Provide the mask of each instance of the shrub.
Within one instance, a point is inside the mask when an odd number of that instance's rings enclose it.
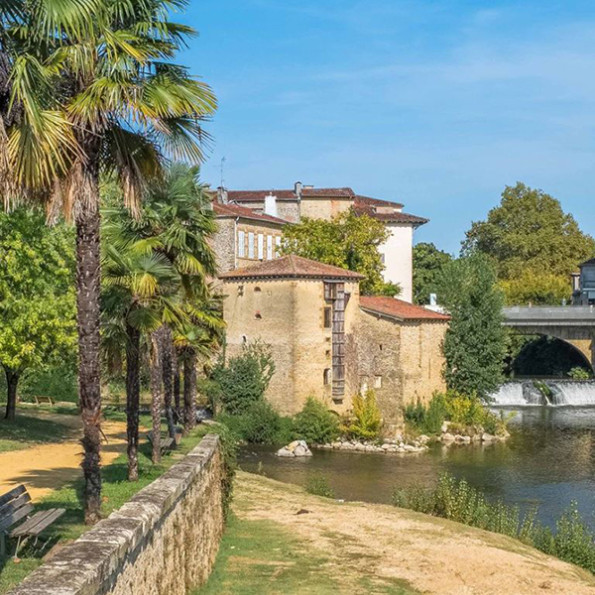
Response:
[[[575,380],[589,380],[592,376],[590,372],[584,368],[580,367],[573,367],[568,373],[568,377]]]
[[[595,573],[595,536],[582,519],[574,502],[558,521],[554,535],[549,528],[543,526],[536,521],[537,509],[531,509],[522,517],[518,507],[505,505],[501,500],[489,502],[482,493],[469,485],[465,480],[458,480],[447,474],[440,477],[435,489],[426,490],[418,488],[394,491],[393,498],[394,505],[445,518],[493,532],[500,533],[518,539],[548,554],[554,555],[561,559],[578,565]]]
[[[35,396],[49,396],[58,401],[66,401],[76,403],[78,400],[78,395],[77,372],[76,365],[73,363],[64,365],[47,367],[42,369],[35,369],[27,370],[23,376],[19,388],[20,396],[25,400],[33,400]]]
[[[288,441],[291,437],[291,428],[287,427],[287,421],[283,422],[280,416],[267,401],[262,400],[252,403],[246,411],[240,415],[231,415],[224,413],[217,417],[217,421],[228,427],[238,440],[256,444],[278,444],[283,441]]]
[[[355,439],[368,440],[374,440],[379,437],[382,420],[380,411],[377,404],[375,394],[373,390],[368,390],[364,396],[358,394],[353,399],[353,409],[351,417],[346,422],[341,429],[348,436]]]
[[[248,410],[251,405],[257,401],[262,400],[265,392],[269,384],[275,369],[274,363],[269,346],[259,342],[255,342],[244,347],[241,354],[228,360],[227,365],[221,360],[213,369],[211,377],[219,386],[220,391],[218,395],[214,389],[211,393],[220,399],[226,412],[232,415],[241,414]]]
[[[324,444],[331,442],[339,436],[339,423],[337,417],[327,409],[325,405],[314,397],[309,397],[306,402],[303,409],[295,416],[294,423],[293,432],[296,439],[302,439],[309,443]]]
[[[486,432],[493,434],[503,433],[506,425],[505,420],[488,410],[478,397],[463,395],[455,391],[448,391],[444,393],[435,393],[427,408],[419,403],[405,409],[405,418],[407,422],[419,431],[431,434],[439,433],[445,419],[451,422],[451,431],[459,431],[463,432],[468,428],[472,427],[476,428],[481,426]]]
[[[335,498],[335,494],[326,477],[321,474],[317,474],[308,478],[306,485],[306,491],[311,494],[321,496],[327,498]]]

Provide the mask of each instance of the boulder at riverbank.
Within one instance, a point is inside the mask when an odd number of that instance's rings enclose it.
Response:
[[[280,457],[286,457],[290,458],[295,457],[309,457],[313,455],[307,444],[304,440],[297,440],[292,442],[286,446],[280,449],[275,454]]]

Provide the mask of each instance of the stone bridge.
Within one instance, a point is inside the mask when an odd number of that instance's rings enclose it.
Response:
[[[503,313],[505,318],[504,325],[510,327],[523,334],[546,335],[560,339],[572,345],[582,353],[591,365],[595,368],[595,309],[591,306],[577,306],[543,307],[512,307],[504,308]]]

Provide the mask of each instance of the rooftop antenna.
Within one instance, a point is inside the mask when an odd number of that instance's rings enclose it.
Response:
[[[220,185],[223,189],[225,187],[224,180],[224,167],[226,159],[225,155],[221,158],[220,167]]]

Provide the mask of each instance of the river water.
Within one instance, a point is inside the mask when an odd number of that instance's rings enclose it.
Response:
[[[576,501],[583,517],[595,530],[595,407],[518,405],[513,408],[499,407],[502,411],[514,416],[510,423],[511,438],[504,444],[443,447],[437,444],[424,454],[361,454],[349,452],[315,451],[313,457],[305,459],[291,459],[275,457],[273,448],[248,446],[240,454],[240,466],[247,471],[260,471],[271,478],[304,486],[312,474],[322,473],[334,490],[337,498],[384,503],[389,503],[394,489],[415,486],[432,487],[442,472],[446,471],[458,478],[463,478],[490,497],[499,498],[524,509],[538,505],[538,518],[550,527],[572,501]]]

